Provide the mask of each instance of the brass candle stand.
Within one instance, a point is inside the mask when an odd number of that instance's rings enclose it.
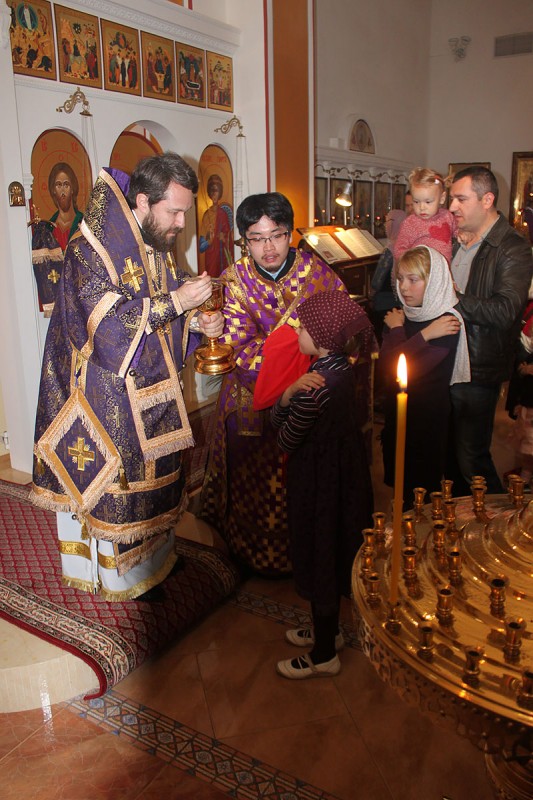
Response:
[[[472,481],[472,497],[452,499],[450,482],[443,483],[442,493],[432,493],[430,505],[422,505],[423,490],[418,489],[414,510],[402,516],[403,571],[399,586],[399,603],[390,607],[391,524],[380,514],[374,516],[375,528],[364,531],[365,542],[355,560],[352,578],[354,609],[364,650],[378,672],[404,699],[418,705],[419,709],[465,736],[484,752],[487,769],[497,797],[506,800],[529,800],[533,795],[533,503],[527,503],[521,480],[511,482],[508,495],[487,495],[484,480],[477,477]]]

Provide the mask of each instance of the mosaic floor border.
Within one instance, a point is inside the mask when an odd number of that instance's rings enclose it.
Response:
[[[271,800],[336,800],[336,796],[326,792],[218,741],[152,709],[128,699],[115,689],[111,689],[102,697],[87,701],[77,698],[66,704],[68,710],[110,732],[126,739],[133,745],[163,760],[239,800],[257,800],[264,798]],[[275,601],[266,596],[245,591],[239,591],[226,602],[242,611],[266,618],[283,625],[306,626],[311,622],[309,613],[295,606]],[[346,622],[341,625],[347,646],[361,649],[354,628]]]
[[[245,800],[257,800],[264,798],[271,800],[337,800],[336,796],[332,795],[237,750],[205,734],[201,733],[147,707],[134,702],[112,689],[102,697],[89,701],[76,699],[65,705],[69,711],[127,740],[134,746],[227,793],[229,797]]]

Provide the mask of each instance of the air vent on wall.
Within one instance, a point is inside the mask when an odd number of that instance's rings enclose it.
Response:
[[[496,37],[495,42],[494,53],[495,57],[501,57],[532,53],[533,51],[533,33],[529,32]]]

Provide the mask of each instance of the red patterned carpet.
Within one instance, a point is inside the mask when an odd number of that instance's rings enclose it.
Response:
[[[73,653],[87,662],[95,670],[100,690],[90,697],[100,696],[157,651],[171,642],[196,621],[204,616],[234,590],[238,579],[236,570],[224,556],[202,545],[179,540],[178,549],[184,560],[184,567],[164,582],[166,600],[162,604],[131,601],[110,604],[98,597],[61,585],[60,560],[57,547],[55,514],[34,507],[24,499],[24,492],[16,492],[5,487],[8,493],[0,495],[0,615],[9,621]]]

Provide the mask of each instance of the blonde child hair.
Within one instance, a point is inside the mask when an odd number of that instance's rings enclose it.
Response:
[[[402,265],[411,273],[416,275],[427,283],[431,268],[431,257],[429,249],[425,246],[419,246],[407,250],[401,257],[396,268],[399,269]]]
[[[444,191],[446,187],[446,179],[442,177],[442,175],[434,170],[427,168],[418,167],[411,171],[408,177],[409,183],[409,188],[411,189],[415,186],[430,186],[441,183],[442,191]]]

